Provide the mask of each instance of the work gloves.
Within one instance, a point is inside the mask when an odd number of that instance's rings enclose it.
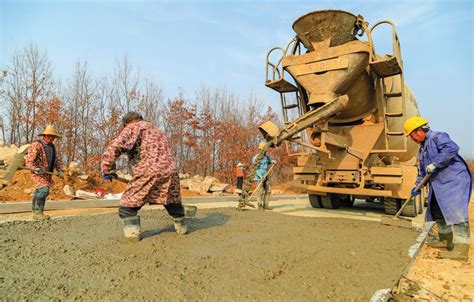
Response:
[[[439,169],[432,163],[430,164],[426,167],[426,173],[431,174],[433,174],[439,171]]]
[[[45,174],[43,170],[37,169],[39,170],[32,170],[33,173],[37,175],[44,175]]]
[[[103,172],[102,177],[104,180],[108,180],[112,181],[113,179],[117,179],[118,177],[117,173],[113,172],[114,173],[104,173]]]
[[[417,191],[417,186],[416,186],[412,188],[410,193],[412,196],[416,196],[421,194],[421,190],[419,188]]]

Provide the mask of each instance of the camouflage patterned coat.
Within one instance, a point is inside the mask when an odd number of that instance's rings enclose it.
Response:
[[[168,141],[163,132],[150,123],[145,121],[139,121],[128,124],[114,140],[110,143],[102,157],[101,167],[102,173],[110,173],[114,168],[116,159],[123,153],[126,153],[132,166],[132,171],[133,177],[124,193],[122,197],[121,205],[128,207],[137,207],[142,206],[146,203],[166,205],[172,203],[181,204],[180,184],[174,161]]]
[[[30,144],[28,148],[28,152],[25,158],[25,163],[26,167],[34,169],[40,169],[46,171],[48,170],[48,163],[46,153],[43,144],[39,139]],[[52,187],[54,184],[52,177],[52,175],[46,174],[41,175],[35,174],[31,171],[31,177],[35,184],[35,188],[38,188],[46,186]],[[56,152],[55,163],[55,167],[58,171],[62,169],[62,165],[59,157]]]

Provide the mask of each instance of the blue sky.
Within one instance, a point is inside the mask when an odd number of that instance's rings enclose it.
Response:
[[[33,42],[47,51],[57,78],[65,81],[71,76],[76,60],[86,60],[93,73],[98,76],[111,74],[117,59],[126,54],[133,65],[139,68],[142,75],[161,83],[168,97],[176,96],[179,88],[190,98],[201,85],[219,88],[224,87],[244,97],[253,92],[266,104],[279,110],[278,94],[264,87],[265,73],[265,54],[273,46],[285,46],[294,35],[291,25],[298,17],[313,10],[340,9],[362,15],[371,25],[381,19],[391,19],[396,23],[404,61],[405,79],[416,95],[422,115],[430,121],[433,129],[445,131],[461,146],[461,154],[474,158],[473,95],[473,1],[438,1],[422,0],[400,1],[290,1],[55,1],[0,0],[0,69],[7,67],[13,51]],[[383,53],[390,52],[390,33],[382,29],[375,37],[377,51]]]

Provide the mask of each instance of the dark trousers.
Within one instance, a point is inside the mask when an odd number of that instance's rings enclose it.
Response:
[[[237,183],[236,185],[238,189],[242,189],[243,183],[243,177],[237,177]]]
[[[438,230],[439,234],[449,234],[453,233],[453,240],[454,244],[470,244],[470,231],[469,222],[464,222],[452,225],[447,225],[443,214],[440,208],[434,192],[433,190],[430,202],[431,216],[438,226]]]
[[[168,214],[174,218],[180,218],[184,217],[184,209],[182,205],[183,204],[167,204],[169,205],[164,205],[165,209],[167,210]],[[137,212],[143,207],[128,207],[120,206],[119,209],[119,217],[122,218],[137,216]]]
[[[42,187],[38,188],[34,191],[32,203],[32,211],[35,212],[43,212],[45,205],[46,199],[49,194],[49,190],[50,190],[48,186],[44,186],[46,187]]]

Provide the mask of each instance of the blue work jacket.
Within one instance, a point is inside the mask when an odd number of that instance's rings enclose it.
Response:
[[[264,156],[258,167],[253,180],[256,181],[260,181],[266,174],[268,172],[269,166],[272,162],[271,158],[267,155],[264,155]],[[258,154],[254,156],[252,160],[252,163],[255,163]]]
[[[459,148],[457,144],[451,140],[448,134],[443,132],[438,132],[429,130],[426,134],[426,138],[424,142],[420,144],[420,148],[418,156],[420,164],[418,169],[420,169],[416,184],[420,183],[422,179],[426,174],[426,167],[432,163],[440,170],[429,178],[429,201],[425,219],[428,221],[433,221],[431,213],[431,197],[434,192],[440,208],[446,221],[447,225],[451,225],[469,221],[468,218],[468,207],[471,194],[472,186],[471,174],[467,164],[462,157],[458,154]]]

